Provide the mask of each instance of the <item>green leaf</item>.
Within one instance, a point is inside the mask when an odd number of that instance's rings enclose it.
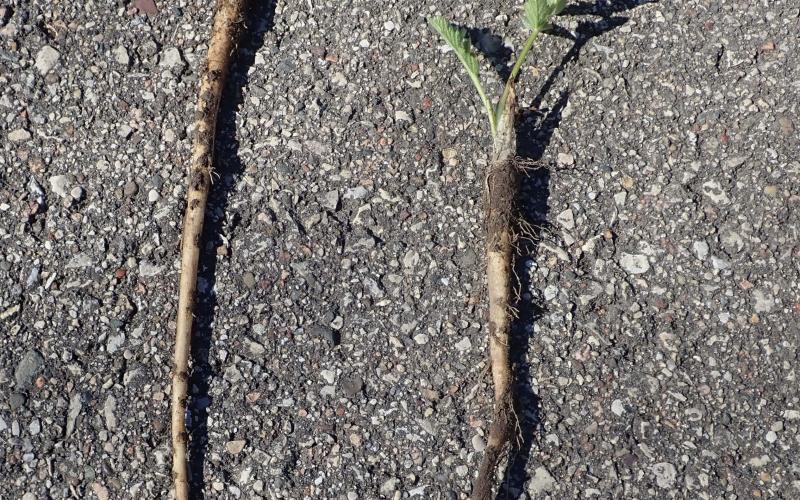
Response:
[[[553,10],[551,15],[558,15],[562,12],[566,5],[566,0],[549,0],[550,5]]]
[[[478,60],[471,48],[470,42],[465,31],[454,26],[442,16],[436,16],[428,19],[429,23],[442,37],[453,50],[465,68],[483,104],[489,120],[492,134],[494,136],[496,129],[496,115],[493,107],[485,92],[479,78],[479,71]]]
[[[524,5],[524,21],[527,27],[533,31],[542,31],[548,28],[550,23],[551,17],[561,12],[564,8],[566,4],[566,0],[527,0]]]
[[[471,76],[477,78],[479,70],[478,65],[478,61],[474,53],[472,52],[470,43],[465,31],[457,28],[443,17],[436,16],[428,19],[429,23],[442,37],[453,50]]]

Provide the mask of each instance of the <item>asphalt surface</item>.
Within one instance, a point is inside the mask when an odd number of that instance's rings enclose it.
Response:
[[[800,396],[797,379],[800,307],[798,218],[800,1],[765,2],[688,0],[657,2],[571,2],[556,31],[536,44],[520,79],[519,153],[539,165],[525,176],[520,206],[525,228],[516,265],[520,302],[514,345],[520,401],[518,440],[502,473],[500,498],[800,498]],[[424,21],[437,12],[471,29],[491,95],[498,94],[507,55],[525,39],[517,2],[309,1],[256,4],[248,14],[220,116],[217,172],[208,217],[195,342],[190,421],[193,482],[197,498],[466,499],[485,443],[492,394],[487,370],[483,258],[483,177],[489,153],[488,125],[466,75]],[[170,495],[169,383],[178,276],[178,246],[197,85],[212,17],[211,2],[89,2],[4,0],[0,7],[0,498],[166,498]]]

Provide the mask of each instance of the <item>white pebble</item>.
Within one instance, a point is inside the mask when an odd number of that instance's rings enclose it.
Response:
[[[567,230],[572,230],[575,226],[574,216],[572,210],[568,208],[557,215],[556,219],[559,224]]]
[[[709,245],[704,241],[695,241],[693,244],[693,248],[694,252],[698,259],[703,260],[706,258],[709,252]]]
[[[630,274],[642,274],[646,272],[650,269],[650,265],[645,255],[624,253],[620,257],[620,264],[623,269]]]
[[[112,51],[115,58],[116,62],[126,67],[130,62],[130,58],[126,48],[122,46],[119,46]]]
[[[40,49],[36,56],[35,62],[35,66],[41,75],[46,75],[53,68],[60,58],[60,53],[55,49],[48,45],[46,45]]]
[[[69,184],[69,179],[64,175],[57,175],[49,178],[49,182],[52,190],[55,194],[62,198],[65,198],[69,196],[68,188]]]
[[[336,377],[336,373],[330,370],[322,370],[321,373],[322,378],[329,384],[334,384]]]
[[[475,451],[480,452],[484,451],[486,447],[486,443],[482,437],[476,434],[472,438],[471,442],[473,447]]]

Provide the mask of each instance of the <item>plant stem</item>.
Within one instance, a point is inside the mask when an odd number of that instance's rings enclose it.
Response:
[[[485,108],[489,120],[493,139],[497,132],[497,117],[494,108],[485,91],[477,75],[472,74],[471,70],[467,72],[476,89]],[[465,61],[458,56],[464,66],[468,67]]]
[[[507,106],[505,105],[517,77],[521,69],[522,64],[526,58],[540,31],[535,29],[529,36],[524,45],[522,51],[517,59],[509,77],[507,81],[501,98],[497,105],[496,120],[499,120]],[[496,129],[493,128],[493,136]]]
[[[497,117],[492,104],[485,93],[485,92],[481,86],[476,84],[477,86],[480,97],[485,107],[486,112],[489,118],[492,137],[496,136],[497,130]]]

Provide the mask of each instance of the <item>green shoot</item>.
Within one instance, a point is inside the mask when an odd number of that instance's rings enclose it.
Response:
[[[464,31],[455,27],[451,24],[443,17],[436,16],[429,19],[429,23],[442,37],[445,41],[453,50],[465,68],[477,91],[485,107],[490,123],[492,134],[494,136],[496,132],[496,117],[492,104],[488,98],[480,81],[479,76],[479,69],[477,57],[473,52],[468,37]]]
[[[523,21],[527,28],[531,31],[513,67],[500,99],[495,106],[489,100],[479,78],[479,70],[477,57],[471,48],[469,40],[465,32],[452,25],[444,18],[440,16],[429,18],[429,23],[442,37],[453,50],[465,68],[473,83],[484,105],[490,123],[491,133],[494,138],[497,133],[497,125],[504,110],[513,85],[521,71],[521,67],[538,35],[550,28],[551,17],[558,14],[565,8],[566,0],[526,0],[523,9],[524,13]]]

